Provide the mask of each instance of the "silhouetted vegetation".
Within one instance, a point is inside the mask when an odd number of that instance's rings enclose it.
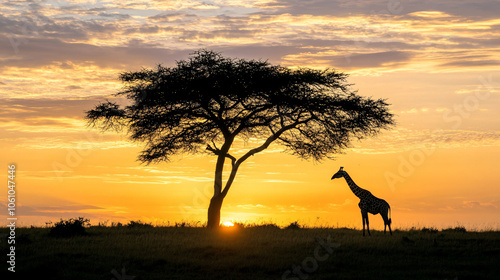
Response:
[[[235,229],[242,229],[246,227],[247,226],[243,223],[237,222],[235,222],[233,226]]]
[[[301,227],[298,223],[298,221],[296,221],[289,224],[289,225],[284,228],[286,229],[301,229]]]
[[[430,228],[423,227],[421,230],[422,233],[437,233],[438,231],[438,229],[432,227]]]
[[[129,221],[129,224],[128,222],[127,227],[132,228],[139,228],[147,227],[145,228],[152,227],[154,226],[150,223],[146,223],[139,220],[137,221]]]
[[[49,236],[54,237],[68,237],[86,235],[87,233],[85,227],[90,225],[90,220],[82,217],[77,218],[72,218],[68,220],[64,220],[62,219],[58,222],[54,224],[54,226],[50,229]]]
[[[274,223],[261,223],[259,224],[247,224],[246,223],[245,228],[258,228],[265,229],[263,228],[272,229],[282,229],[279,226]]]
[[[465,233],[468,231],[464,228],[466,227],[456,226],[458,227],[444,229],[441,231],[446,232],[454,232],[461,233]]]

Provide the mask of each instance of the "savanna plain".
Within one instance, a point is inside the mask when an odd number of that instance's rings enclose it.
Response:
[[[303,228],[296,223],[282,229],[273,224],[249,225],[237,225],[214,230],[182,224],[172,226],[156,227],[140,222],[131,222],[125,225],[100,226],[70,227],[76,225],[66,222],[62,231],[54,230],[55,226],[39,228],[16,228],[16,272],[2,271],[2,279],[173,279],[419,279],[500,279],[500,231],[469,232],[460,227],[439,230],[430,228],[395,229],[392,236],[372,229],[371,236],[363,236],[360,230],[344,228]],[[1,242],[1,252],[8,252],[7,242]],[[6,236],[9,229],[1,228],[0,235]],[[8,257],[3,253],[4,268]]]

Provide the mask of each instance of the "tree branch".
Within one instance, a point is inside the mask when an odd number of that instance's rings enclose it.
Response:
[[[206,148],[206,150],[210,151],[216,155],[219,155],[219,157],[222,153],[222,151],[214,145],[214,147],[210,146],[210,144],[208,144]],[[224,156],[231,159],[233,168],[236,162],[236,158],[228,153],[225,153]]]
[[[209,119],[214,122],[218,126],[222,133],[225,137],[229,137],[230,135],[229,129],[228,128],[224,123],[222,120],[222,118],[218,118],[210,109],[207,103],[207,106],[206,107],[202,106],[200,107],[205,110],[208,115],[208,119]]]
[[[264,126],[265,126],[272,121],[276,117],[272,117],[272,118],[261,123],[247,124],[247,121],[257,114],[266,110],[272,108],[272,105],[265,105],[255,109],[249,114],[243,118],[240,122],[240,124],[235,130],[232,135],[236,135],[240,133],[243,129],[251,127]],[[242,112],[248,110],[246,109],[241,111],[238,115]]]
[[[309,122],[313,118],[311,118],[301,121],[296,121],[295,123],[285,126],[280,129],[266,140],[262,145],[256,148],[250,150],[240,158],[233,164],[231,173],[221,194],[225,197],[235,178],[237,171],[239,167],[245,160],[254,155],[268,148],[270,144],[280,137],[285,131],[295,128],[299,125]]]

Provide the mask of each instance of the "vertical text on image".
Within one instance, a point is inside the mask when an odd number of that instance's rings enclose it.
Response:
[[[9,263],[8,270],[15,273],[15,261],[16,257],[15,252],[16,248],[15,247],[16,242],[15,238],[16,232],[15,233],[17,217],[16,219],[16,184],[15,180],[16,174],[16,164],[12,164],[8,166],[8,185],[7,183],[8,189],[8,216],[7,220],[8,224],[7,226],[10,230],[7,241],[10,246],[7,255],[8,259],[7,263]]]

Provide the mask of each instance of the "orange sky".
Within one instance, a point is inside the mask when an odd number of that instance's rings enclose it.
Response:
[[[500,149],[500,24],[498,1],[348,1],[294,1],[268,0],[218,1],[66,1],[2,2],[0,20],[0,162],[7,178],[7,164],[17,164],[17,196],[18,224],[40,225],[63,218],[85,216],[93,222],[143,220],[158,223],[187,221],[204,223],[214,175],[215,157],[208,155],[179,155],[172,162],[146,166],[135,161],[142,146],[128,141],[126,135],[103,134],[85,127],[84,112],[119,90],[118,74],[122,71],[134,71],[160,63],[170,66],[199,48],[213,49],[227,56],[251,59],[267,59],[272,63],[292,67],[330,67],[349,73],[349,80],[360,95],[388,99],[398,125],[375,138],[356,143],[333,161],[311,163],[280,152],[280,146],[274,146],[243,164],[222,208],[222,220],[286,224],[298,220],[300,224],[361,227],[361,216],[356,199],[343,179],[330,181],[331,177],[342,165],[359,186],[390,202],[394,227],[428,226],[443,227],[461,225],[476,229],[500,229],[500,180],[498,176]],[[233,147],[235,155],[260,143],[257,138]],[[7,193],[0,195],[0,218],[7,218]],[[380,216],[370,216],[371,227],[378,229],[384,227]]]

